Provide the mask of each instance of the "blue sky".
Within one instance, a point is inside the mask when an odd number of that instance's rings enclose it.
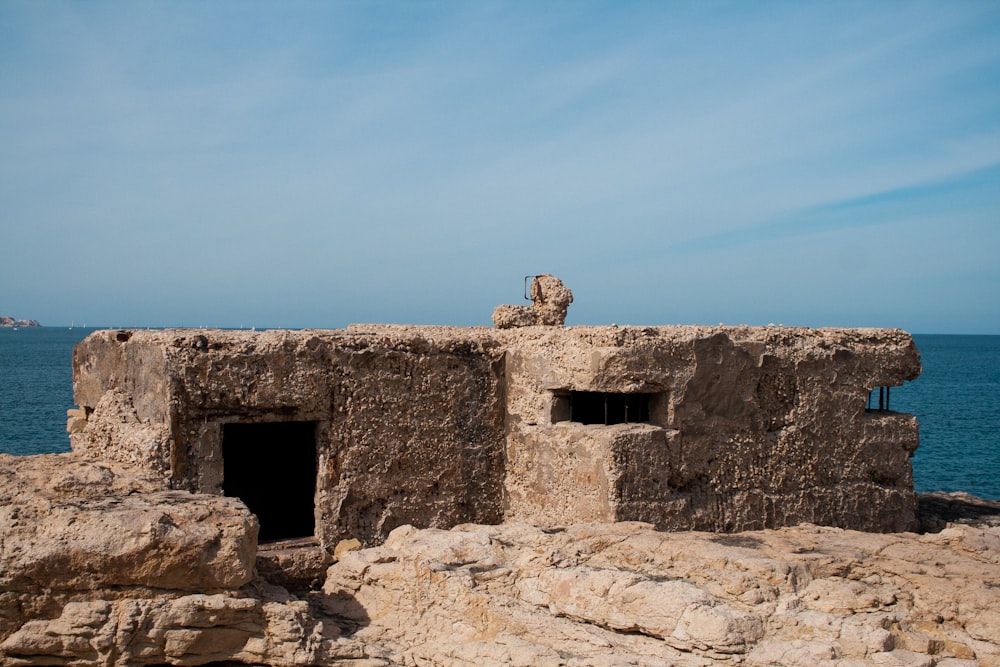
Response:
[[[59,2],[3,0],[0,10],[0,313],[43,322],[118,326],[339,327],[355,321],[487,325],[495,304],[522,302],[522,276],[543,272],[558,274],[575,291],[569,324],[768,324],[902,327],[917,333],[1000,333],[1000,4],[993,2],[185,2]]]

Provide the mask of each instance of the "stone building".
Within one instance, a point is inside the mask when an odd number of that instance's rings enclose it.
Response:
[[[348,537],[375,545],[397,526],[448,527],[463,523],[526,522],[546,528],[581,522],[640,520],[666,530],[738,531],[808,522],[874,531],[913,529],[916,504],[909,461],[918,443],[917,418],[870,404],[869,394],[916,378],[920,371],[919,355],[908,333],[887,329],[812,329],[777,327],[528,327],[509,329],[373,325],[353,325],[345,329],[320,331],[128,330],[95,332],[76,347],[73,360],[76,413],[69,423],[73,451],[88,458],[133,464],[160,478],[165,488],[240,497],[259,518],[261,542],[309,537],[328,548]]]

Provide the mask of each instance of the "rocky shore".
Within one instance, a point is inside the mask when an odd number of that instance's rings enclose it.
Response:
[[[29,320],[17,319],[7,316],[0,316],[0,327],[17,328],[39,327],[41,326],[39,322],[35,320]]]
[[[898,665],[952,667],[1000,664],[1000,504],[956,493],[921,496],[922,532],[876,534],[810,525],[738,533],[660,532],[643,523],[592,523],[545,529],[519,524],[458,526],[451,530],[395,528],[383,545],[366,549],[343,542],[333,555],[302,544],[279,555],[257,547],[257,520],[237,498],[163,490],[158,482],[117,464],[87,462],[72,454],[0,458],[0,662],[5,665],[202,665],[220,662],[253,665],[701,665]]]

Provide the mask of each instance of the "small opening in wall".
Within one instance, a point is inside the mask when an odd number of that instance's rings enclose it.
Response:
[[[885,412],[890,411],[889,403],[890,401],[890,386],[878,387],[877,392],[874,389],[869,392],[866,404],[866,412]]]
[[[225,495],[239,497],[258,518],[260,524],[259,543],[313,536],[315,532],[314,501],[317,471],[316,422],[298,422],[232,423],[224,424],[222,435],[223,463],[223,491]]]
[[[553,421],[571,421],[583,424],[602,424],[609,425],[627,423],[645,423],[650,421],[650,398],[656,394],[641,393],[580,392],[575,391],[556,395],[553,408]]]

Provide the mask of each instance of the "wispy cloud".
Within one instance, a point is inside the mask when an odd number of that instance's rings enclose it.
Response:
[[[937,180],[860,196],[795,211],[785,215],[733,231],[703,236],[671,246],[672,253],[695,253],[775,241],[787,238],[821,234],[834,231],[892,224],[929,215],[962,214],[969,208],[980,208],[985,204],[988,208],[995,205],[995,194],[1000,186],[1000,161],[985,168]]]

